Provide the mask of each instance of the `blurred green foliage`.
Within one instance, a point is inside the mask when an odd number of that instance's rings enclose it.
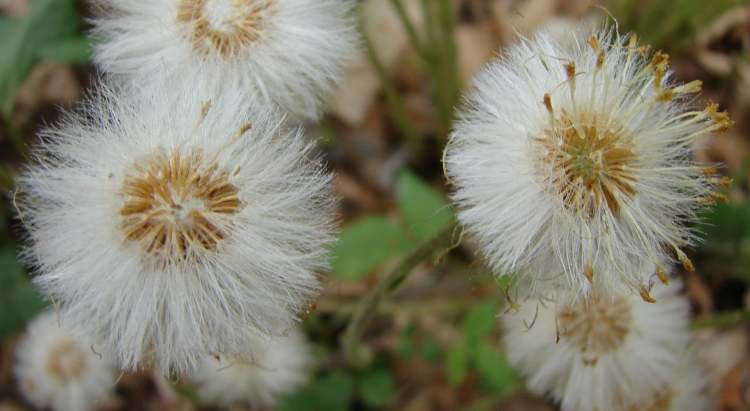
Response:
[[[735,6],[748,3],[749,0],[611,0],[611,5],[613,13],[618,20],[621,28],[636,33],[655,48],[675,52],[682,52],[690,45],[696,33],[707,27],[710,22],[720,14]]]
[[[718,270],[750,283],[750,203],[730,203],[728,204],[718,204],[703,216],[704,224],[699,228],[706,233],[705,240],[700,250],[706,267],[710,270]]]
[[[0,249],[0,286],[0,341],[12,333],[22,330],[27,321],[44,308],[45,304],[40,296],[32,286],[18,260],[15,250],[8,245]]]
[[[302,411],[311,410],[344,411],[349,410],[353,401],[369,409],[380,409],[387,405],[397,394],[393,377],[389,369],[382,365],[378,365],[359,373],[352,373],[348,374],[340,371],[333,372],[314,379],[312,383],[302,390],[283,399],[279,407],[279,411]]]
[[[6,18],[0,19],[0,87],[0,107],[6,116],[11,112],[17,91],[29,73],[37,63],[43,59],[48,58],[64,62],[81,62],[88,59],[88,42],[80,36],[80,18],[77,12],[75,0],[32,0],[28,14],[24,18],[11,20]]]
[[[498,343],[497,316],[499,308],[495,299],[489,299],[474,305],[466,315],[463,324],[464,333],[462,341],[452,347],[447,356],[446,371],[450,382],[455,385],[459,385],[464,382],[466,376],[471,369],[475,369],[481,377],[482,388],[490,393],[500,396],[506,395],[518,387],[519,383],[518,377],[507,361]]]
[[[332,267],[337,277],[344,280],[359,280],[363,278],[384,262],[408,253],[421,241],[437,233],[453,220],[454,216],[447,202],[442,195],[409,170],[400,174],[397,183],[397,199],[403,224],[398,223],[382,215],[370,215],[351,224],[345,228],[333,250]]]
[[[85,64],[91,60],[91,47],[88,40],[83,37],[74,36],[60,41],[52,42],[40,48],[38,54],[41,59],[73,64]]]
[[[409,241],[397,223],[384,216],[367,216],[348,226],[342,233],[333,251],[332,266],[338,278],[348,280],[358,280],[366,276],[374,269],[384,262],[394,257],[408,252],[410,245]]]
[[[396,390],[393,378],[390,371],[386,368],[382,367],[378,367],[368,371],[360,380],[359,389],[360,396],[363,402],[373,408],[381,408],[387,405],[395,396]]]
[[[485,393],[497,399],[513,392],[520,387],[520,378],[508,362],[500,346],[497,314],[499,307],[495,298],[488,298],[471,305],[463,318],[461,338],[443,351],[435,341],[430,339],[419,341],[419,334],[415,327],[409,327],[402,333],[399,353],[402,358],[409,359],[419,354],[422,359],[431,363],[436,363],[442,359],[446,378],[451,385],[458,387],[465,383],[470,374],[474,373],[479,376],[480,387]]]
[[[278,408],[281,411],[301,411],[312,410],[345,411],[349,409],[349,405],[354,395],[354,381],[342,372],[335,372],[328,375],[314,379],[310,385],[301,391],[282,400]]]
[[[407,171],[401,174],[397,183],[397,197],[403,219],[409,229],[409,233],[417,241],[426,240],[439,232],[453,220],[454,216],[450,207],[443,196],[413,173]]]

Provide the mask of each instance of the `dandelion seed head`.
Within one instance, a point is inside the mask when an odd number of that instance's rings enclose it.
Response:
[[[560,291],[558,302],[530,301],[521,304],[518,311],[504,314],[501,318],[504,334],[503,343],[510,362],[526,377],[528,389],[539,395],[547,396],[560,403],[563,411],[593,411],[609,409],[619,409],[626,404],[641,404],[652,401],[674,380],[689,340],[687,300],[678,294],[681,284],[672,280],[669,285],[655,284],[651,293],[658,303],[646,303],[638,294],[613,297],[596,296],[585,300],[571,298],[571,294]]]
[[[583,218],[593,218],[596,211],[605,206],[612,214],[618,214],[622,198],[634,198],[636,177],[631,170],[637,166],[637,159],[633,150],[632,141],[621,127],[609,125],[607,121],[597,120],[597,116],[589,113],[581,113],[576,120],[564,114],[555,119],[550,128],[534,141],[538,155],[536,160],[540,176],[553,176],[550,180],[551,194],[559,196],[562,204],[569,210]]]
[[[122,217],[121,228],[127,240],[140,243],[145,253],[151,255],[156,262],[164,265],[187,261],[191,263],[202,257],[202,253],[213,251],[226,236],[223,230],[232,228],[232,216],[240,212],[242,205],[238,188],[229,182],[229,172],[217,169],[219,165],[207,163],[203,155],[197,151],[185,154],[175,151],[167,154],[160,150],[150,157],[132,164],[132,170],[125,179],[122,188],[123,204],[119,212]]]
[[[297,329],[293,329],[288,335],[277,337],[265,343],[256,350],[257,354],[251,361],[227,357],[206,357],[197,371],[191,376],[191,380],[196,384],[198,393],[202,400],[214,404],[226,406],[242,404],[255,408],[272,406],[281,395],[292,393],[308,382],[310,369],[313,362],[309,346],[303,333]]]
[[[701,137],[731,127],[731,120],[712,103],[704,109],[696,108],[696,95],[700,90],[700,81],[679,84],[673,81],[666,54],[659,52],[650,55],[633,36],[623,37],[607,27],[574,30],[554,36],[544,31],[509,48],[500,59],[489,64],[475,79],[475,85],[460,112],[445,155],[447,177],[454,187],[453,199],[459,209],[458,217],[497,274],[516,276],[514,298],[520,301],[541,296],[559,287],[571,289],[584,299],[594,291],[612,296],[640,292],[650,286],[658,274],[641,268],[665,262],[679,262],[689,271],[693,265],[683,250],[701,240],[694,224],[703,208],[725,197],[718,190],[723,183],[715,168],[694,161],[692,150]]]
[[[97,40],[93,48],[93,59],[103,71],[111,74],[123,84],[136,90],[149,88],[156,81],[166,81],[170,88],[190,84],[193,89],[205,94],[240,89],[246,93],[246,100],[258,105],[275,107],[289,114],[291,121],[315,120],[322,114],[324,104],[342,78],[343,68],[355,51],[357,38],[353,15],[354,0],[133,0],[126,2],[115,0],[102,0],[98,5],[94,19],[93,37]]]
[[[705,411],[715,409],[715,405],[710,397],[709,383],[705,369],[695,357],[693,352],[689,351],[683,357],[681,362],[675,371],[672,380],[652,397],[627,408],[627,411]]]
[[[584,301],[563,307],[558,314],[558,326],[561,339],[568,341],[579,349],[581,355],[585,356],[588,362],[595,363],[600,356],[618,350],[625,342],[632,327],[632,310],[629,302],[626,298],[618,297],[613,300],[601,299]]]
[[[79,379],[86,366],[86,358],[74,341],[70,340],[61,342],[50,351],[47,362],[47,368],[50,374],[59,380],[63,383],[74,380]]]
[[[14,374],[18,380],[21,392],[28,401],[36,407],[58,411],[82,411],[95,409],[99,403],[111,395],[116,374],[114,366],[108,356],[95,354],[87,341],[76,335],[70,330],[59,327],[54,312],[44,312],[31,322],[25,335],[16,349],[17,361]]]
[[[192,43],[195,51],[202,53],[214,53],[226,58],[234,57],[240,54],[241,49],[256,41],[260,37],[269,13],[273,12],[273,0],[242,1],[238,0],[181,0],[178,5],[177,22],[186,25],[186,35]]]
[[[288,129],[275,111],[249,106],[241,90],[206,96],[193,89],[153,87],[153,93],[128,94],[128,89],[113,89],[104,84],[74,112],[67,113],[61,123],[43,130],[35,161],[20,178],[19,208],[28,227],[31,246],[24,253],[38,273],[34,281],[49,298],[59,303],[60,323],[90,337],[111,354],[124,370],[151,368],[163,374],[183,375],[195,369],[203,358],[213,354],[243,359],[253,358],[252,348],[291,329],[318,292],[318,275],[328,269],[328,251],[333,239],[333,206],[331,179],[314,145],[299,129]]]

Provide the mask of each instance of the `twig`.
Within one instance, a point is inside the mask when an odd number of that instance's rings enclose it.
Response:
[[[357,307],[347,328],[341,337],[341,341],[344,353],[349,363],[355,366],[365,366],[370,362],[372,355],[368,349],[359,342],[368,326],[377,313],[380,303],[402,283],[417,265],[433,256],[436,251],[452,245],[452,238],[456,226],[453,222],[431,238],[421,244],[401,261],[394,269],[386,274],[372,291],[366,295]]]

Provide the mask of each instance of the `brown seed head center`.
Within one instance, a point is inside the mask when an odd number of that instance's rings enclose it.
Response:
[[[600,300],[596,299],[582,302],[562,308],[558,316],[558,324],[561,339],[568,341],[577,347],[584,357],[584,362],[591,365],[595,364],[599,357],[616,350],[622,346],[632,326],[632,312],[629,303],[623,297],[615,300]]]
[[[229,182],[229,173],[221,171],[216,163],[207,162],[200,150],[187,153],[159,151],[153,156],[135,164],[132,173],[125,178],[122,189],[124,200],[120,210],[122,220],[121,227],[127,240],[140,243],[146,253],[155,257],[163,264],[181,261],[189,257],[195,257],[197,252],[214,250],[225,237],[223,221],[228,217],[239,212],[242,206],[238,188]]]
[[[581,115],[574,119],[566,113],[552,121],[554,125],[535,140],[538,150],[538,164],[543,176],[551,183],[554,193],[560,195],[566,208],[590,217],[603,205],[614,215],[618,215],[623,199],[635,197],[635,184],[637,180],[633,167],[637,161],[632,142],[625,130],[602,121],[591,115]]]
[[[215,53],[223,57],[232,57],[238,54],[242,48],[256,41],[265,27],[267,18],[271,8],[273,0],[181,0],[178,6],[177,21],[189,27],[188,35],[195,50],[206,54]]]
[[[56,379],[63,383],[66,383],[79,378],[81,376],[86,365],[86,358],[77,345],[71,341],[64,341],[57,345],[49,352],[47,360],[47,368],[49,373]]]

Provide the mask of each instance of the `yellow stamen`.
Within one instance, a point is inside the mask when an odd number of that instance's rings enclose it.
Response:
[[[685,270],[691,273],[695,272],[695,268],[693,263],[692,262],[683,251],[676,247],[674,247],[674,250],[676,255],[678,259],[682,264]]]
[[[598,38],[592,35],[589,39],[589,43],[592,48],[597,55],[597,68],[601,69],[604,64],[605,59],[605,55],[603,51],[600,46]]]
[[[669,281],[668,275],[667,274],[663,267],[657,264],[656,269],[656,273],[661,282],[665,285],[668,285]]]
[[[640,295],[644,302],[651,303],[651,304],[656,303],[656,301],[650,294],[650,290],[648,290],[645,286],[641,286],[640,291]]]
[[[594,277],[594,273],[592,265],[590,263],[586,265],[584,270],[584,274],[590,283],[593,283]]]

